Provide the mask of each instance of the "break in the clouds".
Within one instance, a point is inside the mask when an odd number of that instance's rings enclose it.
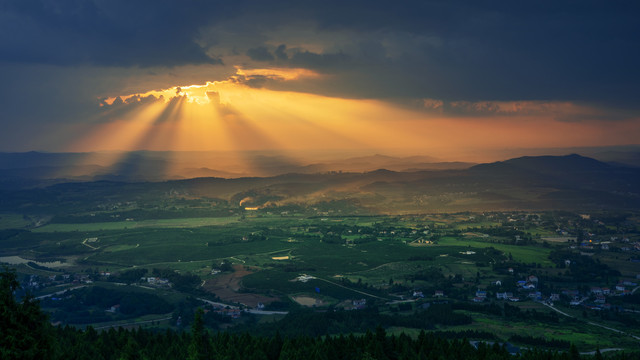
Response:
[[[629,1],[586,2],[560,1],[527,2],[501,1],[486,3],[474,1],[305,1],[283,0],[266,2],[254,0],[221,1],[31,0],[7,0],[0,2],[0,101],[4,148],[47,148],[51,145],[25,140],[30,132],[52,125],[107,121],[101,103],[104,99],[220,81],[276,91],[314,94],[328,97],[385,101],[436,116],[489,117],[546,116],[560,122],[609,121],[637,122],[639,117],[638,94],[640,51],[640,4]],[[290,69],[289,73],[316,74],[292,78],[274,76],[274,69]]]

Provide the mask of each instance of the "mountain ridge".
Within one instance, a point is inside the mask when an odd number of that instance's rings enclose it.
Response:
[[[149,182],[129,182],[113,177],[94,182],[68,182],[57,185],[49,183],[39,189],[41,196],[64,197],[84,193],[88,198],[93,196],[128,199],[147,194],[157,197],[178,195],[187,198],[208,198],[231,202],[234,207],[243,199],[243,206],[258,208],[299,205],[306,206],[329,201],[346,201],[366,212],[381,213],[408,213],[415,212],[528,209],[640,209],[640,168],[618,167],[578,155],[525,157],[475,166],[467,169],[431,170],[404,172],[381,169],[363,172],[289,173],[266,177],[243,177],[235,178],[207,177]],[[32,197],[35,190],[5,187],[2,203],[16,207],[23,206],[21,200]]]

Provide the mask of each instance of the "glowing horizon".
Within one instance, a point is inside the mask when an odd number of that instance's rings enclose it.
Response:
[[[216,81],[104,98],[100,105],[105,110],[93,125],[84,125],[84,134],[66,147],[63,151],[125,151],[142,150],[165,151],[277,151],[283,153],[294,153],[307,150],[348,150],[369,149],[374,152],[413,155],[422,154],[438,156],[448,159],[482,150],[513,148],[545,148],[616,145],[621,142],[634,143],[639,134],[637,123],[620,121],[561,121],[557,118],[597,113],[593,109],[568,102],[450,102],[449,107],[457,111],[475,112],[475,116],[444,114],[442,100],[425,99],[422,108],[405,107],[381,100],[337,98],[301,92],[273,90],[246,85],[247,76],[255,75],[279,81],[295,81],[306,77],[317,78],[323,75],[303,69],[237,69],[237,74],[224,81]],[[475,155],[474,162],[483,157]]]

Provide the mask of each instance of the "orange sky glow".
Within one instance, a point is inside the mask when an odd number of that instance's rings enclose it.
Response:
[[[147,150],[209,151],[274,150],[291,154],[306,150],[364,150],[401,155],[429,155],[449,160],[458,160],[460,156],[476,157],[468,160],[485,161],[477,151],[486,149],[598,146],[635,142],[640,136],[638,121],[559,121],[564,117],[576,117],[593,114],[596,110],[566,102],[503,102],[451,103],[452,108],[459,107],[477,113],[474,117],[441,113],[442,101],[425,99],[423,107],[412,108],[380,100],[346,99],[294,92],[251,87],[240,81],[248,76],[257,76],[279,81],[294,81],[306,78],[319,78],[320,74],[304,69],[238,69],[236,74],[225,81],[208,82],[202,85],[179,86],[137,94],[128,94],[105,99],[101,105],[105,108],[103,119],[83,128],[84,135],[76,138],[64,151]],[[125,112],[115,112],[122,101],[132,104]]]

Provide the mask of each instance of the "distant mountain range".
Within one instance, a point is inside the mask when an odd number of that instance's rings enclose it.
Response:
[[[18,185],[3,177],[4,188],[2,206],[13,207],[21,206],[20,199],[33,199],[32,195],[36,190],[41,198],[54,197],[60,201],[68,196],[90,199],[95,197],[126,200],[146,196],[162,197],[181,196],[189,198],[203,198],[222,199],[240,207],[271,208],[294,205],[312,206],[316,204],[339,202],[352,209],[357,208],[363,213],[411,213],[445,211],[462,211],[580,209],[640,209],[640,168],[629,167],[606,163],[590,158],[574,154],[563,156],[522,157],[499,162],[470,166],[457,164],[447,169],[413,169],[409,171],[395,171],[384,169],[362,172],[316,171],[332,167],[328,165],[299,166],[306,171],[286,173],[274,176],[230,178],[210,177],[142,183],[132,181],[132,177],[123,177],[127,182],[120,181],[116,172],[110,181],[89,181],[60,184],[25,179]],[[356,168],[362,169],[382,163],[390,163],[397,159],[378,155],[356,159]],[[428,165],[424,158],[402,158],[399,167],[406,167],[409,163]],[[142,169],[122,167],[126,171],[133,174]],[[36,183],[41,189],[29,190]],[[134,161],[127,166],[136,167]]]
[[[138,151],[126,153],[46,153],[38,152],[16,153],[0,153],[0,174],[5,183],[9,181],[59,180],[86,181],[106,180],[123,181],[156,181],[202,177],[213,177],[234,178],[255,176],[266,177],[290,173],[311,174],[333,172],[365,172],[383,169],[404,172],[426,170],[464,169],[476,164],[461,162],[440,162],[436,158],[425,156],[397,157],[378,155],[340,158],[339,156],[305,162],[277,153],[246,152],[230,153],[208,152],[162,152]]]
[[[363,173],[383,169],[398,172],[417,172],[427,170],[461,170],[469,168],[477,164],[468,162],[445,162],[430,156],[418,156],[400,157],[377,154],[373,155],[359,156],[338,153],[330,154],[299,154],[300,158],[278,152],[178,152],[136,151],[132,152],[55,153],[40,152],[0,153],[0,181],[5,187],[12,183],[19,185],[71,181],[93,181],[102,180],[125,181],[156,181],[210,177],[234,178],[247,177],[269,177],[292,173],[303,174],[313,174],[335,172]],[[617,167],[640,167],[640,146],[639,147],[583,149],[592,158]],[[559,163],[555,164],[552,156],[518,157],[519,171],[532,170],[541,170],[540,165],[551,167],[565,165]],[[510,167],[515,170],[516,159],[490,164],[480,165],[480,169],[489,168],[496,170],[501,167],[504,172]]]

